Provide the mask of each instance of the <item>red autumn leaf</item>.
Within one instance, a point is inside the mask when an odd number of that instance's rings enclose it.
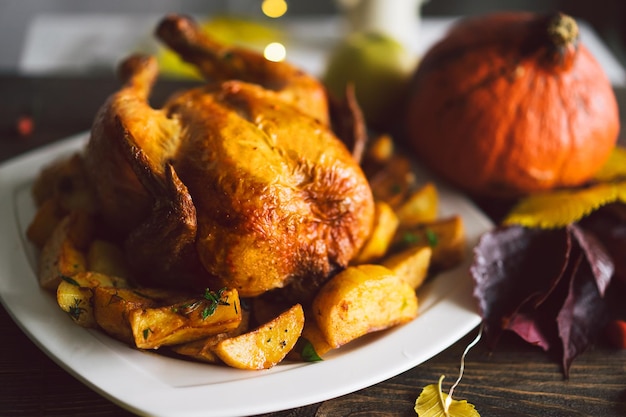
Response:
[[[564,375],[568,376],[572,361],[590,345],[603,327],[607,317],[607,304],[603,296],[613,274],[613,265],[610,257],[599,239],[591,232],[576,225],[571,225],[565,228],[553,229],[539,229],[516,226],[497,228],[483,236],[475,249],[474,260],[471,270],[475,285],[474,290],[485,325],[485,337],[494,345],[502,331],[509,330],[514,332],[526,341],[560,356]]]
[[[502,331],[510,328],[512,319],[522,325],[524,315],[520,311],[524,305],[534,306],[552,292],[564,269],[569,251],[567,236],[563,230],[531,229],[518,226],[497,228],[483,235],[474,251],[474,261],[471,271],[474,281],[474,294],[479,303],[479,309],[484,321],[486,339],[491,346],[495,345]],[[530,342],[542,345],[550,345],[547,340],[539,339]]]
[[[584,352],[604,327],[608,319],[608,309],[596,283],[597,278],[593,276],[592,267],[581,252],[572,263],[571,275],[568,281],[567,297],[557,316],[558,333],[562,343],[562,367],[565,377],[569,377],[569,369],[573,361],[580,353]]]
[[[580,246],[589,265],[599,292],[601,296],[603,296],[610,282],[614,272],[614,266],[613,261],[606,249],[594,233],[578,226],[576,223],[567,228]]]
[[[580,221],[580,226],[587,230],[591,231],[604,245],[614,265],[615,269],[613,281],[617,281],[626,287],[626,205],[622,204],[614,204],[606,206],[595,212],[586,218]]]

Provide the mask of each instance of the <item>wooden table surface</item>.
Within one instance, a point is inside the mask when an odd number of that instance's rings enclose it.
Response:
[[[563,379],[559,366],[540,349],[521,342],[515,335],[507,335],[492,353],[481,342],[471,350],[467,358],[464,379],[455,392],[456,399],[468,399],[483,416],[626,416],[626,351],[615,350],[602,343],[598,343],[574,361],[568,381]],[[109,76],[96,76],[88,78],[30,78],[0,74],[0,162],[49,142],[89,129],[94,113],[105,97],[119,85]],[[0,416],[77,416],[86,417],[131,416],[128,412],[84,385],[51,360],[18,328],[4,308],[0,307]],[[427,362],[388,380],[348,395],[292,410],[270,413],[265,416],[415,416],[413,409],[415,400],[424,386],[438,381],[441,374],[447,375],[446,382],[451,383],[457,375],[463,350],[476,335],[476,330]],[[33,116],[34,130],[30,136],[22,137],[16,133],[16,125],[21,116]],[[181,85],[171,82],[158,84],[154,97],[156,103]],[[625,102],[625,90],[616,90],[621,104]],[[219,399],[206,398],[208,406]],[[307,381],[302,381],[302,389],[307,390]],[[245,402],[245,392],[240,399]]]

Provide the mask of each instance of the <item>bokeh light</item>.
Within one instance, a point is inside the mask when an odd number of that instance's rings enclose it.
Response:
[[[261,7],[264,14],[271,18],[277,18],[283,16],[287,12],[288,6],[286,0],[263,0]]]
[[[284,45],[278,42],[272,42],[265,47],[264,52],[264,57],[268,60],[276,62],[284,61],[286,57],[286,49]]]

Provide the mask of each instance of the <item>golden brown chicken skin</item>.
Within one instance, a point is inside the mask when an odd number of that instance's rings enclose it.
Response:
[[[262,63],[268,67],[237,79],[220,80],[222,74],[237,75],[233,71],[221,69],[211,82],[171,97],[160,110],[149,107],[148,96],[158,72],[154,58],[133,56],[120,66],[124,86],[103,105],[94,123],[85,159],[105,220],[123,236],[129,259],[141,273],[144,283],[180,287],[226,286],[235,288],[244,296],[254,296],[277,288],[288,288],[299,297],[304,297],[337,270],[347,266],[369,235],[373,220],[373,199],[369,185],[359,166],[343,143],[330,131],[323,87],[314,79],[284,63]],[[170,15],[160,24],[158,32],[170,40],[169,45],[183,50],[182,56],[196,65],[209,77],[210,68],[235,64],[239,70],[250,64],[250,53],[227,52],[228,59],[220,63],[224,48],[207,39],[188,19]]]

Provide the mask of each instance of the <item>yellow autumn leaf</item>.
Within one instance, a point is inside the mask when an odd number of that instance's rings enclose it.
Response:
[[[503,221],[503,225],[518,225],[537,228],[561,228],[578,221],[604,205],[615,202],[621,202],[626,203],[626,180],[617,182],[601,183],[586,188],[578,189],[562,190],[540,194],[532,195],[521,200],[511,211]]]
[[[594,185],[587,187],[553,191],[529,196],[519,201],[503,221],[503,225],[519,225],[527,227],[546,228],[559,228],[578,221],[604,205],[616,202],[626,202],[626,148],[616,146],[607,161],[594,177]]]
[[[480,415],[473,405],[465,400],[455,400],[451,398],[446,394],[442,392],[441,387],[442,381],[444,377],[442,376],[439,381],[439,384],[432,384],[425,387],[416,401],[414,410],[419,417],[480,417]]]

